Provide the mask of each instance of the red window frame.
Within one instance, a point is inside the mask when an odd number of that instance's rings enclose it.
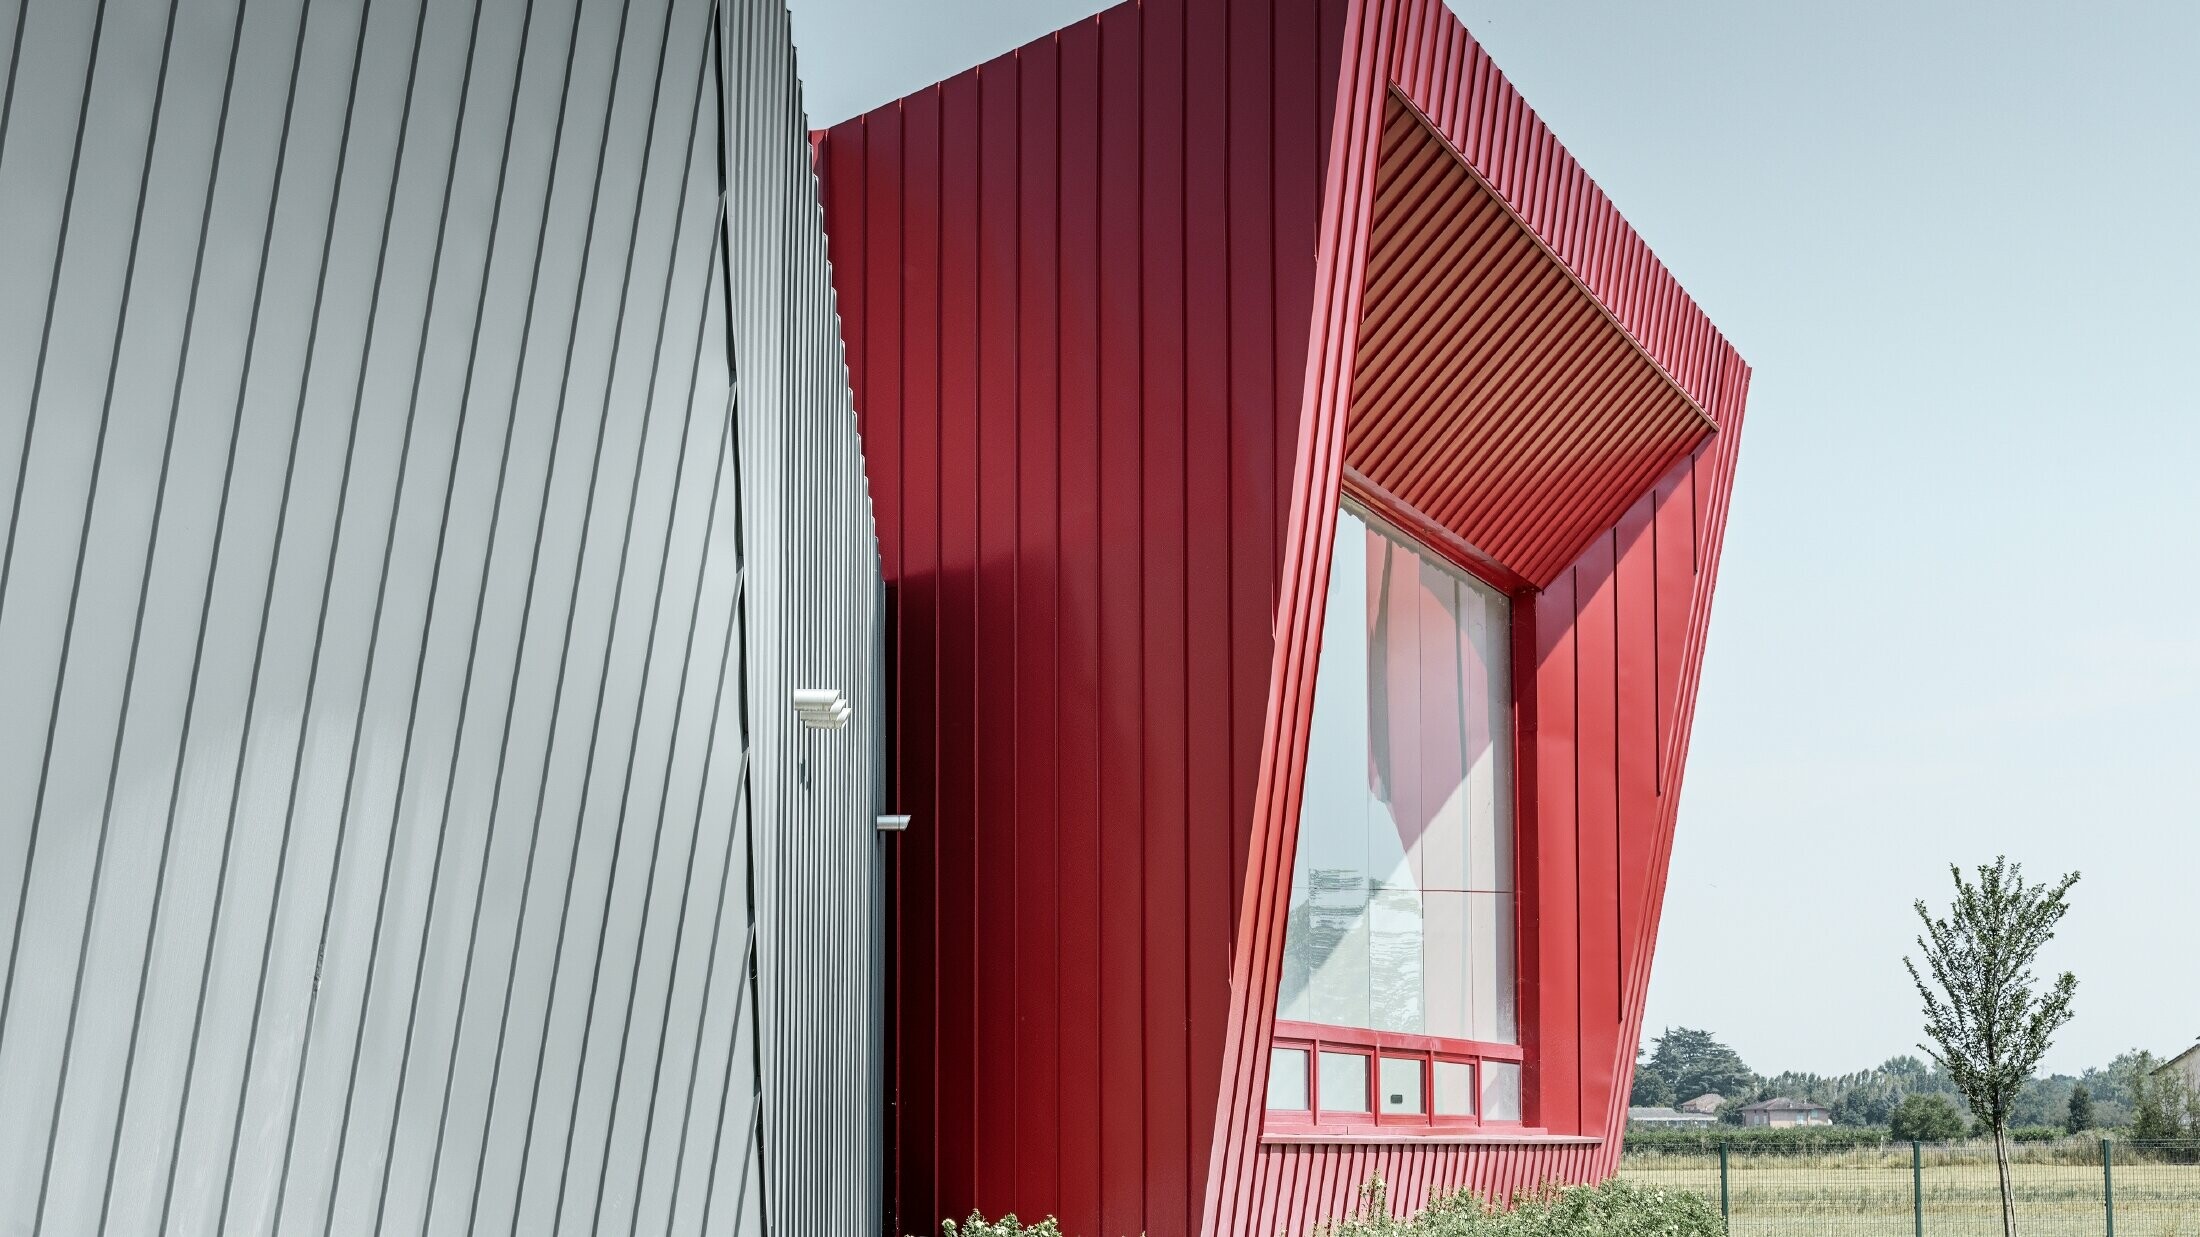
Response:
[[[1484,1120],[1482,1096],[1485,1062],[1524,1066],[1523,1046],[1280,1020],[1275,1023],[1272,1048],[1306,1052],[1308,1108],[1299,1110],[1266,1109],[1264,1128],[1273,1133],[1355,1135],[1438,1135],[1482,1130],[1527,1131],[1520,1120],[1496,1122]],[[1326,1108],[1320,1088],[1320,1055],[1326,1051],[1362,1056],[1368,1060],[1366,1089],[1359,1099],[1365,1106],[1355,1110]],[[1421,1092],[1419,1114],[1381,1112],[1380,1061],[1385,1058],[1414,1060],[1420,1064]],[[1438,1114],[1435,1110],[1435,1064],[1440,1060],[1473,1066],[1473,1114]]]
[[[1306,1052],[1306,1110],[1264,1109],[1264,1131],[1283,1135],[1442,1136],[1481,1131],[1534,1134],[1544,1131],[1525,1122],[1533,1110],[1524,1044],[1475,1041],[1278,1019],[1273,1023],[1272,1048]],[[1347,467],[1340,497],[1414,541],[1426,552],[1507,595],[1513,606],[1511,630],[1514,788],[1515,993],[1523,1041],[1534,1038],[1528,925],[1532,883],[1528,880],[1535,828],[1531,755],[1532,734],[1523,717],[1535,682],[1521,667],[1532,664],[1534,592],[1524,580],[1466,544],[1434,520]],[[1354,1112],[1325,1110],[1319,1090],[1320,1053],[1326,1050],[1368,1056],[1366,1109]],[[1380,1057],[1414,1058],[1421,1062],[1422,1110],[1419,1114],[1383,1114],[1380,1110]],[[1520,1120],[1496,1122],[1483,1120],[1484,1062],[1507,1063],[1521,1068]],[[1473,1115],[1435,1114],[1435,1064],[1439,1060],[1469,1064],[1473,1069]]]

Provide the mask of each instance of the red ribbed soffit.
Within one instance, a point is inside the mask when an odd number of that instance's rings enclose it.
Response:
[[[1388,100],[1347,434],[1346,466],[1358,479],[1435,521],[1488,559],[1538,588],[1546,585],[1672,465],[1716,431],[1711,418],[1668,377],[1433,129],[1394,93]]]

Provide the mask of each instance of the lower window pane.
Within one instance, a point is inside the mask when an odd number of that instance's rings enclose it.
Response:
[[[1419,1059],[1385,1057],[1380,1059],[1379,1072],[1381,1104],[1380,1111],[1386,1114],[1419,1114],[1423,1112],[1423,1098],[1422,1063]]]
[[[1482,1113],[1484,1121],[1497,1122],[1517,1122],[1521,1120],[1521,1066],[1517,1063],[1485,1061],[1482,1066]]]
[[[1471,1116],[1475,1113],[1473,1074],[1473,1066],[1469,1063],[1438,1060],[1434,1065],[1434,1113],[1443,1116]]]
[[[1273,1048],[1271,1054],[1267,1106],[1270,1110],[1301,1111],[1308,1109],[1307,1051],[1303,1049]]]
[[[1324,1111],[1346,1113],[1368,1113],[1368,1057],[1358,1054],[1323,1051],[1319,1055],[1319,1104]]]

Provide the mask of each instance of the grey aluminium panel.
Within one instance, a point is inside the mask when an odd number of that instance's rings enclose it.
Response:
[[[878,564],[783,10],[769,0],[18,0],[0,19],[0,473],[0,763],[0,1233],[756,1232],[788,1223],[865,1233],[879,1226],[882,848],[872,827],[883,767]],[[855,707],[845,730],[798,728],[789,693],[807,685],[844,690]]]
[[[875,828],[884,770],[883,601],[874,528],[832,295],[815,180],[783,8],[764,3],[727,5],[721,24],[728,123],[725,148],[731,336],[743,485],[743,541],[750,581],[746,594],[755,868],[757,1056],[760,1165],[734,1182],[755,1178],[765,1226],[782,1216],[812,1232],[877,1232],[882,1214],[883,847]],[[845,730],[799,726],[788,705],[800,689],[840,690],[853,708]]]

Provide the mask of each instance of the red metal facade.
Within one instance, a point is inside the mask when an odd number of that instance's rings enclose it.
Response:
[[[1624,1105],[1748,370],[1437,0],[1155,0],[1122,6],[822,135],[818,147],[838,294],[895,612],[895,803],[918,822],[896,845],[889,1118],[895,1233],[972,1209],[1060,1215],[1074,1234],[1294,1233],[1343,1209],[1378,1168],[1401,1209],[1459,1184],[1498,1190],[1608,1172]],[[1360,485],[1407,493],[1518,579],[1522,1004],[1532,1138],[1311,1143],[1261,1137],[1265,1071],[1329,543],[1349,465]],[[1357,451],[1377,415],[1355,405],[1387,117],[1396,151],[1409,138],[1472,172],[1450,200],[1479,208],[1569,321],[1527,395],[1599,358],[1637,400],[1579,399],[1574,419],[1516,397],[1472,406],[1495,429],[1543,409],[1520,459],[1570,461],[1546,487],[1578,499],[1535,519],[1529,501],[1478,510],[1452,468],[1384,464]],[[1639,429],[1626,451],[1590,450],[1612,426]],[[1593,537],[1552,525],[1595,510]]]

